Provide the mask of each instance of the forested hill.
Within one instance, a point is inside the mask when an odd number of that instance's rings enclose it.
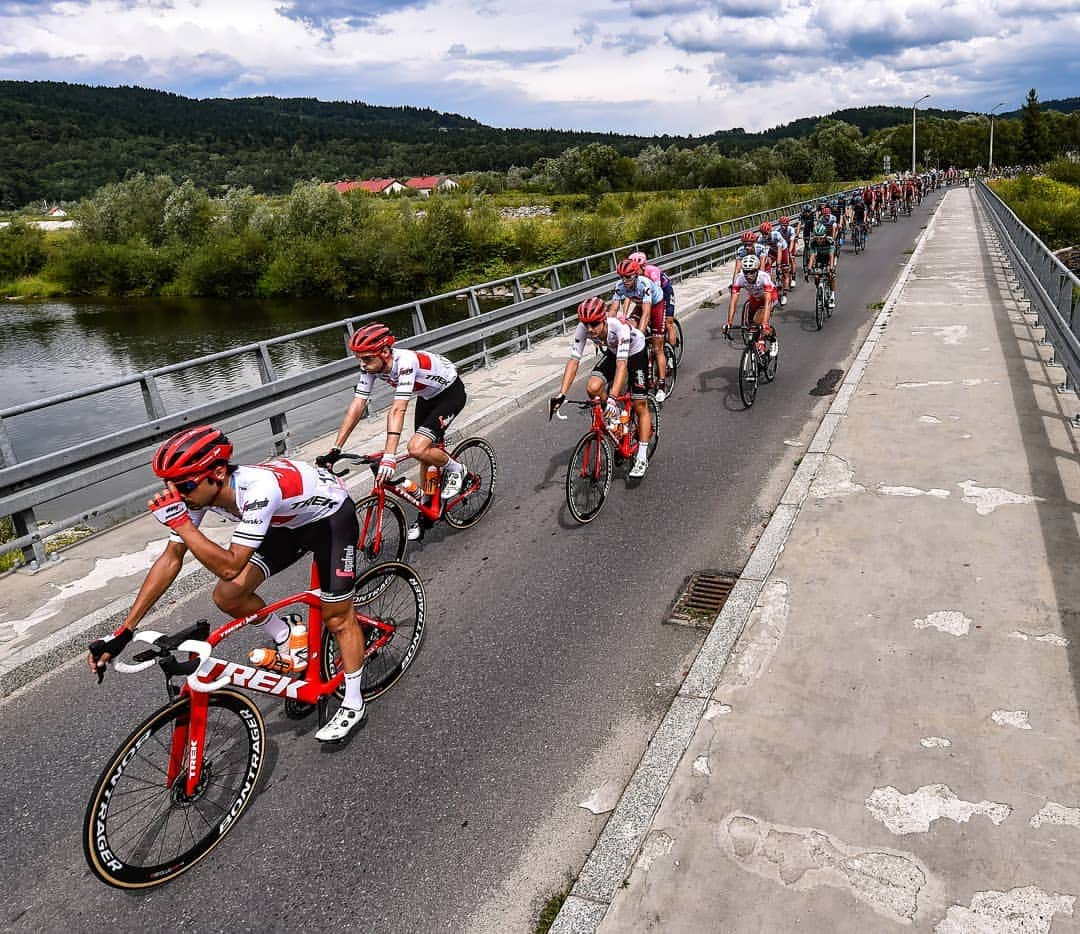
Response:
[[[99,87],[53,82],[0,81],[0,209],[17,208],[36,200],[75,200],[134,171],[185,178],[208,190],[251,185],[257,192],[286,192],[297,180],[491,171],[504,172],[512,166],[531,166],[544,157],[556,157],[568,148],[598,141],[624,155],[635,156],[647,145],[691,147],[713,142],[722,154],[734,156],[788,137],[807,138],[821,119],[809,116],[757,134],[734,128],[692,138],[669,136],[647,137],[553,129],[498,129],[467,117],[414,107],[379,107],[357,102],[324,102],[313,99],[250,98],[193,100],[176,94],[134,87]],[[838,111],[828,116],[856,126],[864,133],[910,121],[909,107],[868,107]],[[964,112],[925,109],[923,115],[960,119]],[[1068,102],[1049,101],[1042,107],[1064,110]]]

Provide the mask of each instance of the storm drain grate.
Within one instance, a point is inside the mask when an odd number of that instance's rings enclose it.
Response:
[[[667,619],[668,623],[707,629],[711,627],[738,579],[736,575],[713,571],[702,571],[694,574],[689,578],[682,594],[676,601]]]

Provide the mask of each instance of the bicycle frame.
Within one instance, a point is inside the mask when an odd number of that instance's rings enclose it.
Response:
[[[591,398],[586,402],[575,403],[582,406],[590,405],[592,410],[590,432],[596,436],[598,445],[605,436],[612,444],[621,458],[628,458],[636,456],[640,441],[629,431],[615,435],[608,427],[603,415],[603,406],[599,399]],[[632,397],[627,393],[613,398],[629,414],[632,409]],[[583,463],[582,478],[586,477],[591,470],[595,480],[599,466],[599,457],[597,456],[593,464]]]
[[[367,542],[372,520],[375,524],[374,535],[370,546],[377,552],[381,549],[383,515],[387,494],[412,506],[433,523],[440,519],[445,508],[450,508],[480,489],[480,480],[476,477],[470,485],[463,487],[460,493],[444,504],[441,491],[442,469],[439,470],[440,479],[429,504],[425,504],[421,496],[404,491],[398,487],[399,477],[390,483],[376,484],[371,491],[378,499],[378,507],[374,512],[374,521],[370,512],[363,517],[359,540],[362,544]],[[377,452],[361,458],[360,463],[376,464],[380,460],[382,452]],[[398,463],[398,467],[415,459],[412,455],[406,454]],[[439,443],[432,446],[445,452],[445,443]]]
[[[344,679],[344,670],[327,680],[323,678],[320,657],[323,633],[320,590],[317,568],[312,563],[310,589],[269,604],[257,613],[230,620],[208,635],[205,641],[187,640],[178,649],[199,655],[200,665],[187,679],[177,695],[190,698],[190,708],[185,722],[181,720],[172,737],[166,781],[169,787],[178,779],[186,752],[188,756],[185,792],[189,797],[195,794],[201,780],[210,694],[229,685],[306,704],[320,704],[340,687]],[[308,606],[308,667],[302,678],[295,678],[272,671],[215,657],[212,651],[226,638],[248,625],[263,619],[269,614],[296,604]],[[357,612],[357,622],[380,631],[379,637],[367,643],[365,657],[369,657],[386,643],[393,631],[390,625]],[[156,658],[124,667],[128,671],[137,671],[157,663]],[[159,633],[145,631],[136,634],[136,640],[150,642],[160,637]]]

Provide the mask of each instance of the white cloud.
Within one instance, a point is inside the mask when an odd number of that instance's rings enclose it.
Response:
[[[784,0],[772,5],[745,0],[553,0],[538,7],[520,0],[499,0],[480,7],[466,0],[330,0],[263,0],[143,2],[96,0],[33,3],[0,1],[0,77],[140,84],[198,96],[277,94],[426,106],[468,114],[490,124],[546,126],[648,133],[705,133],[735,125],[759,130],[805,114],[867,104],[905,103],[930,90],[933,106],[980,110],[1005,97],[1019,102],[1032,85],[1044,99],[1075,94],[1077,75],[1069,66],[1080,35],[1080,13],[1074,0],[888,0],[884,3],[849,5],[812,0]],[[768,93],[755,94],[751,108],[733,88],[747,83]]]

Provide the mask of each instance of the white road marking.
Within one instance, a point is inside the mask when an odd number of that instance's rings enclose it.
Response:
[[[1032,817],[1029,823],[1031,827],[1038,828],[1044,823],[1054,825],[1075,827],[1080,829],[1080,807],[1068,807],[1055,802],[1048,801],[1038,813]]]
[[[942,632],[955,636],[964,636],[969,633],[972,620],[959,611],[939,611],[928,615],[925,619],[914,619],[913,624],[916,629],[934,628]]]
[[[1029,715],[1028,711],[1022,710],[994,710],[991,715],[991,720],[999,725],[1012,727],[1023,730],[1031,730],[1032,728],[1028,720]]]
[[[982,515],[989,515],[996,509],[1006,505],[1025,505],[1046,501],[1041,497],[1017,493],[1001,488],[990,487],[986,488],[978,486],[974,480],[966,480],[957,484],[963,491],[963,502],[975,505],[977,514]]]
[[[951,740],[943,737],[930,736],[924,737],[920,740],[920,744],[925,748],[947,748],[952,746]]]
[[[1048,894],[1034,885],[1005,891],[981,891],[974,894],[969,907],[953,906],[948,909],[946,917],[934,927],[934,934],[1049,934],[1056,913],[1071,917],[1076,895]]]

